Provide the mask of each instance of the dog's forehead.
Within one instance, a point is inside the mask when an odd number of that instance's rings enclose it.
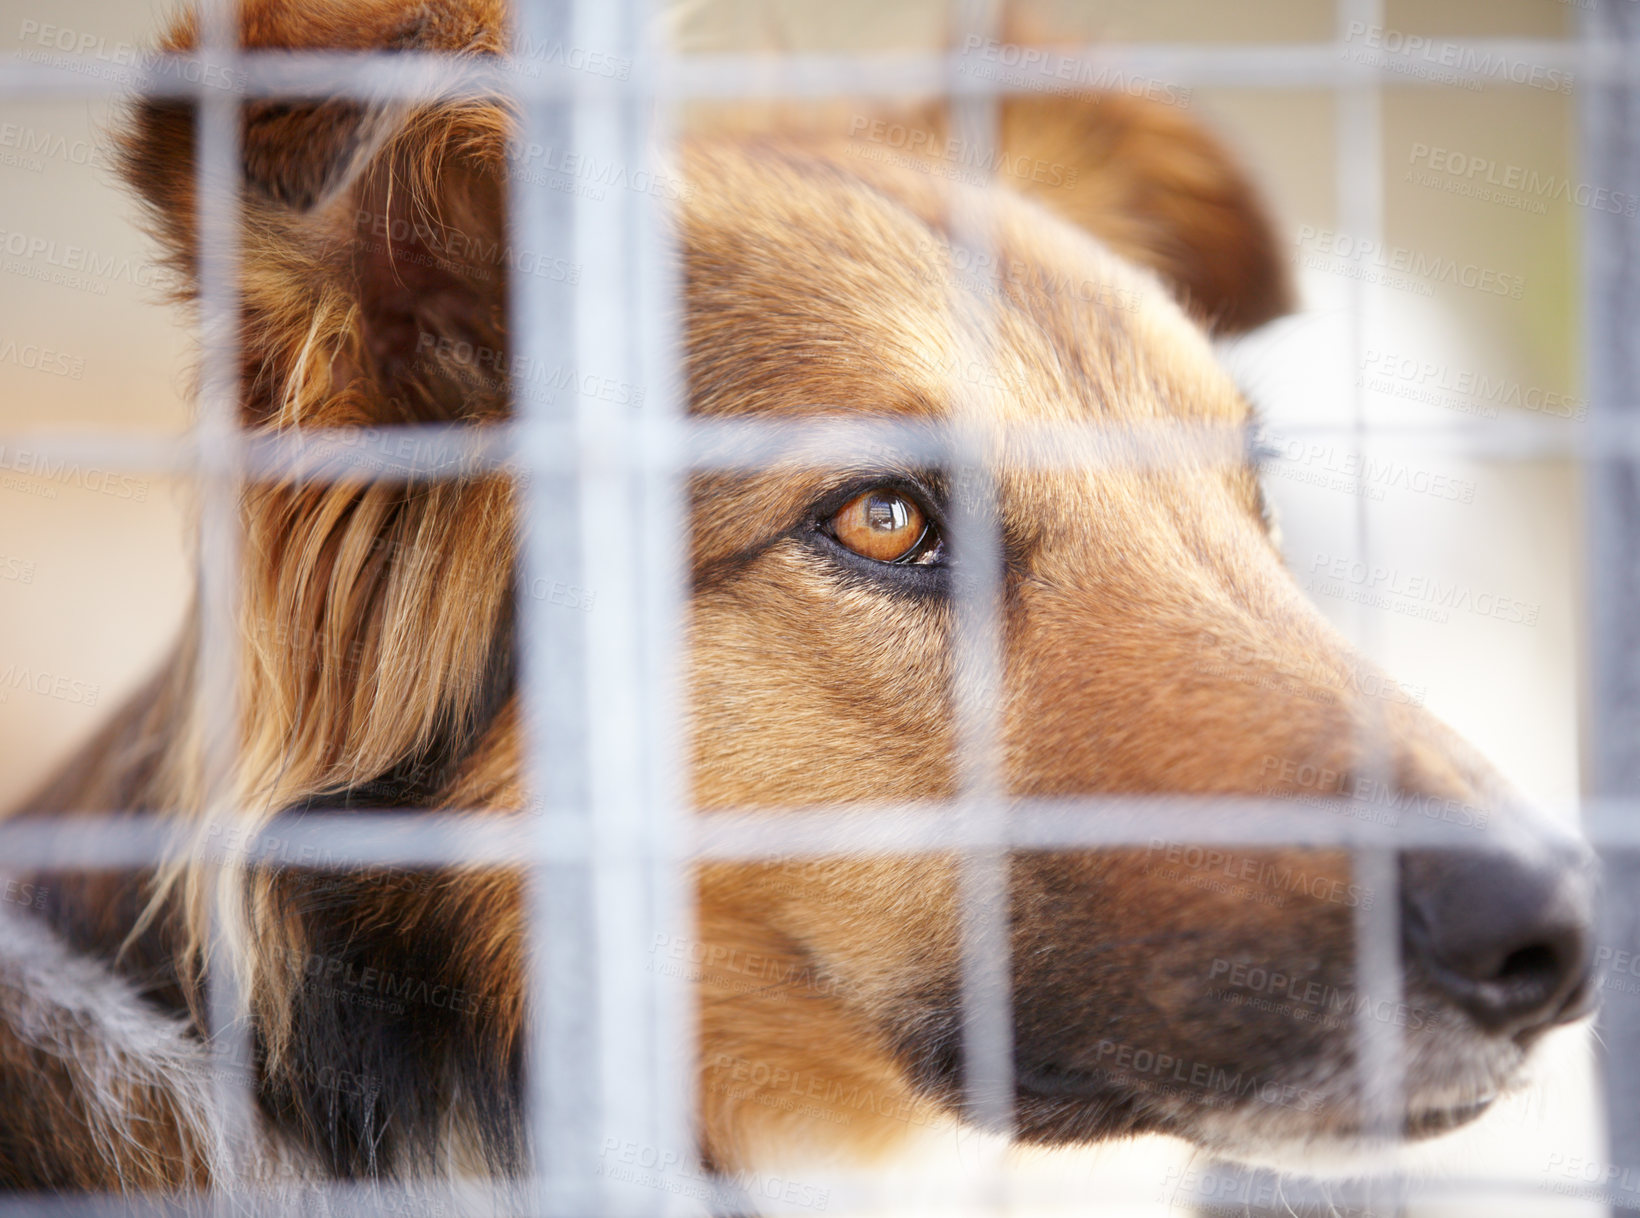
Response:
[[[1239,423],[1247,409],[1203,336],[1154,277],[1109,253],[1095,239],[1004,187],[966,188],[915,168],[850,157],[849,151],[768,141],[694,145],[685,161],[691,188],[683,208],[682,238],[687,302],[686,327],[692,409],[700,414],[828,414],[864,412],[939,419],[968,403],[1001,420],[1129,422],[1156,418]]]

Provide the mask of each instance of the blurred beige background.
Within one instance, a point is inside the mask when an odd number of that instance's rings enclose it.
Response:
[[[163,305],[132,203],[114,184],[102,147],[108,109],[84,102],[8,103],[0,120],[0,542],[0,803],[20,795],[72,747],[160,656],[189,592],[183,486],[145,475],[122,479],[91,468],[31,476],[27,434],[92,429],[174,432],[186,426],[189,338],[182,319]],[[1332,99],[1325,92],[1195,89],[1190,109],[1245,154],[1278,212],[1304,292],[1307,310],[1225,353],[1281,439],[1283,424],[1349,417],[1356,378],[1363,378],[1375,420],[1420,423],[1507,421],[1528,401],[1581,398],[1578,338],[1579,207],[1558,197],[1504,203],[1474,196],[1452,154],[1580,181],[1574,160],[1576,95],[1489,82],[1480,92],[1447,86],[1389,88],[1383,110],[1386,244],[1479,267],[1520,292],[1499,294],[1415,275],[1367,289],[1369,365],[1354,367],[1343,309],[1359,263],[1329,248],[1338,225]],[[1270,472],[1290,560],[1325,611],[1548,807],[1573,816],[1578,792],[1580,532],[1576,471],[1557,461],[1482,463],[1396,450],[1407,470],[1376,481],[1341,473],[1343,453],[1297,447]],[[938,45],[944,7],[929,0],[892,4],[798,0],[677,0],[669,19],[680,50],[887,49]],[[1113,0],[1097,2],[1050,5],[1067,36],[1110,41],[1305,42],[1332,38],[1334,7],[1316,0]],[[1439,1152],[1437,1171],[1509,1173],[1541,1181],[1545,1146],[1600,1156],[1582,1043],[1570,1037],[1551,1060],[1542,1085]],[[1187,1155],[1157,1142],[1021,1170],[1046,1208],[1086,1209],[1091,1189],[1106,1200],[1097,1213],[1160,1213]],[[37,54],[46,23],[90,38],[93,54],[114,63],[151,37],[169,6],[120,0],[0,0],[0,55]],[[1391,597],[1387,609],[1362,608],[1350,584],[1314,575],[1352,552],[1356,504],[1366,504],[1373,560],[1406,577],[1435,576],[1522,606],[1518,621],[1458,610],[1432,621],[1415,600]],[[1577,7],[1551,0],[1389,0],[1384,25],[1407,34],[1552,38],[1570,35]],[[970,1144],[930,1146],[930,1159],[957,1165],[986,1157]],[[1485,1212],[1541,1216],[1590,1212],[1543,1201]],[[895,1213],[915,1212],[916,1179],[906,1179]],[[1479,380],[1505,389],[1493,400],[1461,388]],[[1416,489],[1436,479],[1461,491],[1455,498]]]

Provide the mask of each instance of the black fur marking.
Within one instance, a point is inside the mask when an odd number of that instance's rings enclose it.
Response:
[[[275,1124],[316,1150],[331,1171],[342,1178],[364,1178],[386,1173],[436,1149],[446,1116],[464,1105],[473,1115],[487,1160],[503,1175],[521,1170],[523,1067],[517,1047],[503,1051],[497,1011],[453,977],[450,962],[460,954],[464,931],[444,917],[438,889],[461,882],[452,873],[432,870],[395,870],[367,875],[290,871],[281,877],[280,890],[285,905],[300,911],[308,936],[308,955],[298,963],[303,979],[285,1068],[268,1072],[262,1045],[258,1046],[262,1109]],[[405,898],[423,904],[428,916],[414,928],[380,918]]]
[[[299,970],[304,982],[293,1006],[291,1042],[283,1069],[270,1072],[260,1036],[257,1046],[262,1108],[274,1124],[317,1151],[330,1170],[343,1178],[367,1178],[391,1171],[411,1156],[434,1152],[447,1115],[463,1106],[473,1116],[485,1155],[499,1174],[521,1171],[523,1064],[519,1049],[505,1035],[489,999],[466,990],[451,962],[460,960],[470,932],[456,921],[454,892],[471,878],[446,869],[370,868],[339,871],[292,868],[275,869],[279,904],[301,921],[308,952],[302,960],[285,962]],[[448,784],[515,690],[514,620],[505,613],[473,713],[451,725],[429,748],[366,782],[310,799],[280,818],[289,824],[310,811],[427,808]],[[414,925],[395,915],[414,909]]]
[[[134,986],[140,996],[168,1013],[180,1016],[190,1015],[191,1008],[177,963],[179,946],[170,906],[127,943],[131,929],[148,903],[153,871],[129,869],[109,872],[41,873],[28,879],[38,897],[30,906],[62,939],[73,952],[100,958]]]

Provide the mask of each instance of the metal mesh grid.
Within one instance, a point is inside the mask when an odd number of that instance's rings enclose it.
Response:
[[[205,703],[235,722],[237,498],[244,480],[299,476],[466,477],[490,468],[528,477],[522,586],[541,576],[601,589],[602,612],[568,624],[536,597],[518,601],[534,811],[527,815],[313,814],[247,841],[244,855],[299,850],[306,866],[464,862],[526,863],[533,875],[532,944],[534,1178],[521,1184],[521,1213],[691,1213],[688,1199],[610,1191],[598,1153],[607,1136],[658,1147],[690,1147],[693,1078],[688,987],[642,964],[651,937],[689,925],[689,865],[702,860],[961,850],[963,856],[966,1089],[974,1111],[1005,1128],[1012,1091],[1004,864],[1008,848],[1142,845],[1160,836],[1199,843],[1348,845],[1370,886],[1394,891],[1396,846],[1457,840],[1438,823],[1385,827],[1308,815],[1280,801],[1213,801],[1230,814],[1203,825],[1196,800],[1115,797],[1004,802],[996,770],[999,549],[989,527],[991,427],[983,416],[960,414],[947,428],[689,421],[674,389],[651,392],[631,419],[582,400],[518,404],[513,422],[480,430],[410,426],[356,434],[243,435],[237,422],[238,108],[243,96],[425,99],[509,95],[519,103],[524,141],[615,150],[627,164],[646,165],[668,142],[665,103],[699,98],[949,95],[955,130],[982,150],[995,140],[995,98],[1031,84],[985,81],[962,70],[962,55],[677,56],[658,41],[639,1],[553,0],[518,5],[519,35],[607,48],[633,63],[625,82],[539,64],[450,62],[423,55],[258,55],[237,49],[232,0],[207,0],[198,52],[139,74],[142,90],[198,99],[201,319],[205,355],[198,421],[186,437],[27,436],[31,452],[196,478],[203,491],[199,578]],[[972,572],[958,596],[958,710],[967,768],[950,806],[828,808],[766,816],[688,813],[677,729],[685,478],[696,470],[761,468],[784,455],[834,463],[879,442],[944,463],[958,475],[954,547]],[[1634,229],[1595,221],[1587,234],[1593,417],[1574,434],[1534,422],[1372,428],[1360,390],[1350,424],[1295,430],[1359,446],[1372,442],[1480,456],[1576,455],[1593,475],[1598,628],[1593,668],[1609,677],[1591,721],[1607,764],[1583,822],[1604,851],[1640,848],[1634,805],[1634,626],[1611,606],[1630,603],[1640,541],[1633,512],[1632,350],[1623,304],[1634,291]],[[508,211],[525,246],[566,250],[601,273],[579,290],[515,276],[508,332],[519,355],[540,365],[620,368],[629,384],[676,387],[675,272],[664,216],[637,195],[597,203],[514,183]],[[1338,42],[1287,46],[1096,46],[1080,57],[1189,84],[1334,89],[1340,229],[1370,240],[1382,231],[1380,104],[1384,86],[1423,88],[1385,55],[1376,66],[1338,55],[1350,23],[1383,24],[1381,0],[1337,0]],[[1584,109],[1592,178],[1631,182],[1640,171],[1632,130],[1634,7],[1615,2],[1590,11],[1581,41],[1465,42],[1573,70],[1591,86]],[[118,816],[64,833],[38,824],[0,824],[0,854],[14,866],[107,866],[151,862],[173,846],[168,826]],[[1285,1183],[1284,1203],[1392,1215],[1414,1199],[1460,1202],[1474,1214],[1522,1188],[1518,1181],[1402,1179],[1359,1185]],[[1156,435],[1100,427],[1039,427],[1023,450],[1050,466],[1154,461]],[[1401,1111],[1400,1034],[1365,1014],[1356,1025],[1363,1086],[1394,1141]],[[0,66],[0,96],[35,99],[123,92],[132,82],[11,62]],[[1369,990],[1398,994],[1401,974],[1394,900],[1356,920]],[[1613,1161],[1640,1162],[1640,1126],[1632,1102],[1637,1030],[1612,1043]],[[952,1211],[997,1213],[1016,1201],[1000,1159],[985,1194],[950,1198]],[[397,1212],[377,1189],[335,1185],[325,1199],[336,1212]],[[214,805],[231,800],[232,738],[209,741]],[[213,1014],[231,1058],[238,998],[213,979]],[[953,0],[957,29],[995,34],[994,6]],[[1349,303],[1355,352],[1365,349],[1370,294],[1356,280]],[[1364,502],[1357,511],[1353,556],[1370,561],[1374,549]],[[49,1212],[131,1210],[112,1199],[54,1203]],[[875,1180],[866,1173],[832,1209],[872,1199]],[[1217,453],[1243,439],[1204,430],[1192,440]],[[227,1190],[232,1213],[281,1208]],[[209,88],[206,68],[229,70],[242,89]],[[1358,636],[1371,654],[1374,619],[1363,611]]]

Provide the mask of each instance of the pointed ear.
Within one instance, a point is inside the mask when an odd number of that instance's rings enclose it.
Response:
[[[336,99],[262,99],[241,104],[240,284],[244,414],[246,424],[361,425],[486,419],[506,412],[504,311],[506,302],[505,151],[510,119],[501,105],[467,100],[415,106]],[[245,0],[241,13],[242,44],[249,50],[411,50],[493,55],[502,47],[501,9],[485,0],[436,6],[399,0],[367,0],[347,6],[294,5],[273,0]],[[185,300],[198,294],[195,105],[190,101],[146,100],[135,105],[121,137],[123,175],[147,203],[152,228],[178,274]],[[166,50],[188,50],[196,41],[192,21],[185,18],[166,40]]]
[[[1221,334],[1250,330],[1293,309],[1293,292],[1272,221],[1251,181],[1221,144],[1176,105],[1112,92],[1067,97],[1031,95],[1010,97],[1002,107],[1003,177],[1054,211],[1096,235],[1122,255],[1156,271],[1173,286],[1181,303],[1210,329]]]

